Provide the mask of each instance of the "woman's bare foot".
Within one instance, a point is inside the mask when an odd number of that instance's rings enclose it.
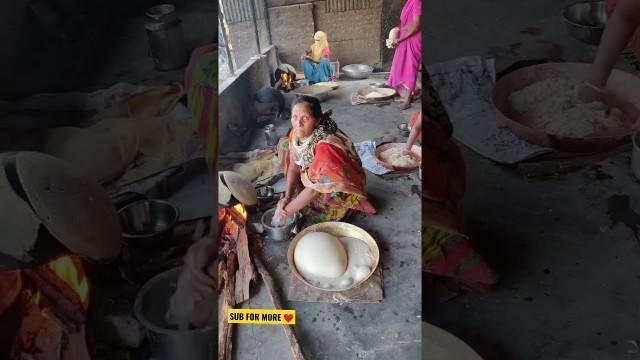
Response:
[[[404,100],[398,105],[397,110],[400,111],[406,110],[410,108],[411,108],[411,101],[409,100]]]

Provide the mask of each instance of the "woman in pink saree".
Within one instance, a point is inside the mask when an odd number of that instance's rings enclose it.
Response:
[[[403,9],[401,15],[401,23],[399,37],[392,42],[392,45],[396,47],[390,75],[387,85],[396,89],[403,96],[403,102],[398,108],[398,110],[405,110],[411,107],[411,96],[416,90],[416,85],[418,73],[422,57],[422,43],[421,28],[422,0],[408,0]]]

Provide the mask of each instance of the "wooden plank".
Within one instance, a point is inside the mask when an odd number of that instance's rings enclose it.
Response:
[[[237,256],[239,269],[236,273],[235,294],[235,303],[239,304],[250,298],[250,282],[255,276],[255,271],[252,264],[249,252],[248,243],[248,238],[246,228],[240,229],[237,244]]]

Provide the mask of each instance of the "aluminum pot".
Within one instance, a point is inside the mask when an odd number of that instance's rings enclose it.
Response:
[[[569,30],[571,36],[587,44],[594,45],[598,45],[604,30],[607,18],[605,1],[584,1],[571,4],[564,8],[562,12],[562,16]]]
[[[146,283],[136,296],[134,307],[135,316],[144,328],[150,345],[152,358],[156,360],[213,360],[217,358],[217,326],[213,325],[200,329],[181,331],[167,323],[165,315],[169,308],[170,300],[176,289],[178,278],[182,271],[182,266],[165,272],[158,275]]]
[[[272,220],[276,210],[277,209],[273,208],[265,212],[261,218],[261,222],[263,226],[266,240],[277,241],[281,241],[289,239],[289,237],[297,232],[297,226],[299,221],[302,217],[300,213],[294,214],[287,222],[284,226],[280,227],[276,227],[272,226]]]

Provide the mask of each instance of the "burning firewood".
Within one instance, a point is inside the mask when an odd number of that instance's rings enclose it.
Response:
[[[39,305],[39,293],[32,297],[25,293],[21,296],[23,301],[28,304],[17,335],[12,346],[10,360],[60,360],[61,356],[64,330],[61,324],[54,315],[42,309]]]
[[[0,315],[4,314],[4,311],[11,307],[20,293],[22,289],[22,277],[20,271],[9,271],[0,273],[0,294]]]
[[[25,269],[23,274],[41,291],[47,305],[51,307],[53,313],[63,321],[69,324],[73,332],[77,332],[85,321],[84,309],[78,296],[61,280],[52,272],[45,268],[37,268],[35,269]]]

